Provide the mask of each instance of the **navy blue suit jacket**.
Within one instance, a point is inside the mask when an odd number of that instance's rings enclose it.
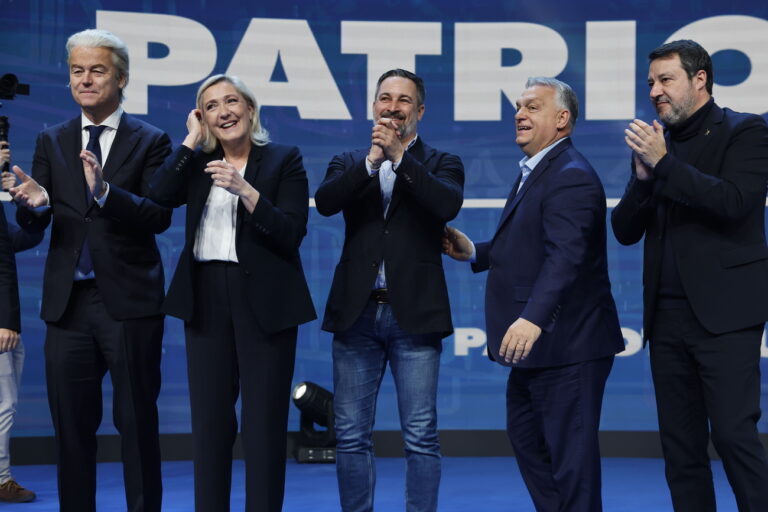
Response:
[[[111,188],[103,208],[87,200],[83,165],[79,155],[82,148],[81,116],[42,131],[37,139],[31,176],[48,192],[52,208],[39,216],[25,208],[17,208],[17,222],[21,228],[30,232],[42,232],[52,220],[51,242],[45,268],[41,314],[42,320],[54,322],[60,319],[68,304],[79,254],[87,233],[98,288],[108,312],[113,319],[120,320],[160,315],[164,291],[163,268],[154,235],[166,231],[171,221],[171,210],[160,206],[145,197],[149,191],[149,179],[170,152],[170,140],[165,132],[123,113],[108,157],[103,168],[104,178]]]
[[[623,350],[624,345],[608,276],[606,246],[606,200],[601,182],[589,163],[573,146],[568,138],[555,146],[536,166],[518,193],[510,197],[504,209],[496,233],[490,241],[476,244],[477,259],[473,266],[475,272],[489,270],[486,288],[486,319],[489,357],[511,367],[498,354],[502,339],[509,326],[521,316],[544,330],[527,358],[513,366],[529,368],[550,367],[592,360],[611,355]]]

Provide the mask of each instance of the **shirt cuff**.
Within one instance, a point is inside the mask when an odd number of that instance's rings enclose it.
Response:
[[[375,169],[372,168],[370,162],[366,156],[365,160],[365,164],[367,172],[368,172],[369,176],[373,177],[375,175],[379,172],[379,168]]]
[[[43,196],[44,195],[46,204],[35,208],[30,209],[35,215],[40,216],[45,213],[50,209],[50,199],[46,189],[41,187]]]
[[[477,255],[475,245],[471,240],[470,243],[472,248],[469,260],[467,260],[471,263],[475,263],[477,260]]]
[[[670,153],[667,153],[659,160],[653,170],[654,177],[658,177],[664,179],[668,177],[674,164]]]
[[[99,207],[103,208],[109,193],[110,188],[108,183],[105,183],[106,189],[104,193],[100,198],[95,198],[94,196],[94,199]]]

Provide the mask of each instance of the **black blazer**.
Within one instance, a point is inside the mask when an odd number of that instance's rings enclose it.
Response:
[[[406,152],[396,172],[397,176],[387,217],[383,215],[382,196],[378,176],[370,177],[364,164],[368,149],[354,151],[335,156],[330,163],[326,175],[315,196],[317,211],[326,217],[343,210],[346,228],[343,251],[336,269],[326,308],[323,329],[332,332],[339,332],[349,328],[362,312],[370,296],[381,262],[385,262],[387,284],[392,308],[400,327],[411,333],[440,333],[445,337],[453,331],[446,284],[442,264],[442,239],[445,223],[456,216],[462,206],[464,175],[463,165],[459,157],[433,149],[418,139],[412,148]]]
[[[485,306],[489,357],[506,366],[512,366],[497,355],[503,338],[510,324],[521,317],[539,326],[543,331],[527,358],[513,366],[529,368],[551,367],[598,359],[623,351],[624,344],[608,275],[606,243],[606,200],[601,182],[590,164],[573,146],[571,139],[559,143],[536,165],[521,189],[507,201],[495,235],[490,241],[476,244],[476,261],[472,267],[475,272],[488,270]]]
[[[170,152],[170,140],[163,131],[123,113],[110,153],[103,169],[105,181],[109,183],[110,191],[103,208],[87,200],[83,164],[79,157],[82,146],[81,116],[41,132],[37,139],[31,176],[48,192],[52,207],[40,216],[24,208],[17,209],[17,220],[20,227],[29,232],[42,232],[53,219],[50,246],[45,268],[41,316],[43,320],[55,322],[60,319],[66,308],[72,287],[75,269],[84,240],[87,233],[98,288],[108,312],[116,320],[159,315],[164,292],[163,268],[154,235],[165,231],[171,223],[171,210],[160,206],[145,197],[149,190],[149,179]]]
[[[695,136],[695,147],[687,163],[667,154],[654,168],[655,180],[649,183],[640,182],[633,171],[623,197],[612,213],[611,219],[614,233],[620,243],[628,245],[638,242],[645,234],[644,255],[644,339],[650,339],[661,269],[663,237],[670,236],[680,277],[686,296],[699,322],[710,332],[718,334],[760,324],[768,320],[768,248],[766,244],[764,221],[768,167],[768,128],[761,116],[739,113],[713,105],[699,134]]]
[[[4,208],[0,205],[0,327],[20,332],[20,306],[17,275],[14,253],[14,237],[11,233],[10,225],[6,219]],[[13,233],[18,232],[18,228],[14,227]]]
[[[270,143],[264,146],[252,145],[244,177],[261,195],[252,213],[248,213],[242,203],[238,204],[236,230],[236,251],[240,268],[250,294],[250,309],[265,332],[273,333],[310,321],[316,318],[299,255],[299,247],[305,235],[308,216],[308,183],[298,148]],[[223,151],[219,148],[210,154],[199,151],[193,151],[181,144],[166,160],[152,179],[150,197],[159,203],[171,207],[176,207],[186,204],[185,243],[163,309],[170,315],[189,321],[194,317],[194,242],[205,204],[212,186],[211,177],[203,171],[209,161],[223,159]]]

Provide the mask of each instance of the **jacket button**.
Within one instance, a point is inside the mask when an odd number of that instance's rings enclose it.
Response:
[[[372,264],[372,268],[376,268],[378,267],[378,263],[377,262],[373,262]]]
[[[384,230],[384,234],[387,235],[389,234],[389,230]]]
[[[87,223],[90,223],[92,220],[93,219],[89,217],[85,217],[84,221]]]

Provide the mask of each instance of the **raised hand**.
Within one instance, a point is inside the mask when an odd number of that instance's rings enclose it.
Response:
[[[200,110],[195,108],[189,112],[186,122],[186,127],[188,131],[188,135],[184,139],[183,144],[190,149],[195,150],[198,145],[202,142],[203,136],[202,114]]]
[[[18,205],[29,209],[33,209],[48,204],[48,198],[44,190],[33,178],[28,175],[18,166],[13,166],[12,170],[20,182],[18,185],[9,189],[10,194]]]
[[[87,185],[91,193],[94,198],[100,198],[106,191],[106,185],[103,179],[103,173],[102,168],[95,155],[95,154],[87,150],[81,150],[80,157],[83,162],[84,173]]]
[[[654,120],[652,126],[641,120],[635,119],[625,131],[625,142],[632,149],[639,159],[648,169],[641,169],[637,179],[643,179],[640,174],[644,177],[650,173],[648,171],[653,169],[661,158],[665,156],[667,152],[662,125],[658,121]]]

